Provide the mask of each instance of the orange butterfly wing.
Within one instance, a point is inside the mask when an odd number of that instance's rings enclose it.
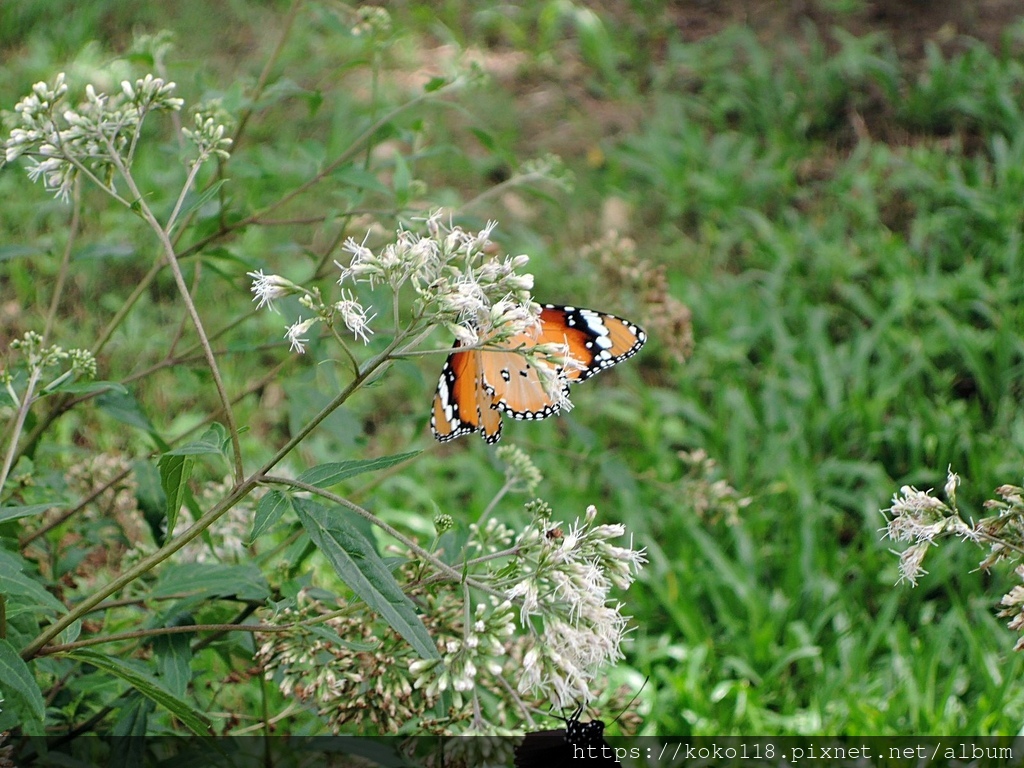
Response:
[[[567,343],[572,357],[583,365],[582,370],[568,372],[567,377],[573,381],[582,381],[625,360],[637,353],[647,340],[646,332],[635,324],[612,315],[588,309],[544,304],[541,315],[542,332],[537,343]]]
[[[445,442],[479,430],[487,443],[495,443],[500,439],[501,427],[501,415],[495,408],[483,377],[479,350],[472,350],[465,352],[452,352],[443,366],[433,405],[431,427],[436,439]],[[460,346],[456,341],[455,348]]]
[[[646,341],[646,333],[633,323],[615,316],[581,308],[544,305],[541,312],[539,333],[521,334],[505,343],[509,350],[476,350],[452,353],[444,365],[435,397],[431,425],[437,440],[446,441],[479,430],[487,443],[498,442],[501,430],[501,411],[516,419],[542,419],[559,412],[560,404],[549,396],[536,369],[520,352],[541,343],[568,344],[570,355],[583,367],[566,372],[568,381],[582,381],[636,354]]]

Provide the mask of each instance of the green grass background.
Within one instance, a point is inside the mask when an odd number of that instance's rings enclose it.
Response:
[[[627,209],[626,232],[643,258],[666,267],[671,293],[691,309],[695,347],[685,365],[672,360],[673,340],[654,337],[639,358],[573,391],[576,411],[545,423],[507,423],[504,439],[526,448],[546,474],[540,492],[566,521],[596,503],[603,521],[623,520],[652,561],[624,599],[637,624],[615,683],[652,679],[638,701],[644,732],[664,734],[1017,734],[1024,724],[1021,657],[994,607],[1016,579],[1009,571],[977,572],[983,553],[967,545],[936,548],[919,587],[897,586],[897,560],[880,536],[883,509],[900,486],[941,487],[948,465],[962,475],[961,506],[976,517],[995,486],[1021,482],[1024,422],[1020,408],[1024,329],[1024,24],[1008,25],[998,46],[961,38],[908,60],[890,36],[847,32],[804,27],[767,41],[740,25],[695,42],[683,42],[666,4],[623,4],[583,14],[581,4],[531,2],[505,13],[469,0],[391,5],[400,40],[389,50],[380,84],[385,102],[409,91],[402,77],[439,65],[452,45],[473,48],[506,73],[452,107],[403,116],[393,135],[429,203],[457,207],[544,150],[559,151],[578,178],[575,192],[497,198],[474,209],[469,223],[497,217],[502,249],[532,254],[539,300],[594,306],[641,320],[642,303],[605,282],[579,249],[604,235],[609,199]],[[177,34],[168,72],[190,100],[217,96],[236,109],[272,47],[286,3],[138,3],[6,2],[0,12],[0,105],[9,110],[31,84],[65,69],[82,83],[130,43],[132,30],[169,28]],[[350,74],[350,63],[367,54],[358,41],[341,35],[330,5],[308,4],[275,73],[277,96],[258,113],[229,170],[234,205],[258,206],[300,182],[366,127],[368,83]],[[13,166],[0,171],[0,296],[11,337],[44,317],[68,214]],[[58,342],[86,345],[153,261],[155,250],[136,221],[91,194]],[[431,445],[426,423],[440,359],[403,364],[301,447],[298,463],[383,454]],[[432,452],[379,487],[369,503],[382,518],[427,533],[435,505],[470,523],[503,480],[491,448],[471,437]],[[209,323],[230,322],[249,300],[240,262],[258,264],[298,279],[309,276],[318,234],[307,227],[254,227],[205,255],[216,276],[202,285]],[[332,394],[338,379],[313,356],[293,363],[272,386],[284,400],[251,398],[241,405],[247,449],[261,456]],[[150,290],[101,362],[109,379],[131,374],[163,356],[163,346],[149,342],[181,323],[169,277]],[[139,381],[136,394],[163,432],[178,435],[197,420],[194,403],[213,403],[208,379],[182,366]],[[64,419],[36,464],[58,467],[94,450],[131,450],[132,438],[88,410]],[[752,500],[732,526],[696,514],[709,483],[689,480],[678,451],[698,449],[717,461],[717,475]],[[259,315],[236,329],[227,342],[243,348],[280,339],[282,318]],[[318,215],[345,210],[356,197],[342,179],[290,213]],[[238,387],[261,373],[250,353],[224,362],[229,383]],[[142,171],[158,186],[168,158],[147,156]],[[379,216],[388,228],[400,195]],[[277,348],[264,353],[267,367],[282,357]],[[415,136],[430,136],[427,149],[413,149]]]

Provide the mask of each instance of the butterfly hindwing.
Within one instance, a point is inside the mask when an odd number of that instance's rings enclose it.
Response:
[[[481,355],[485,380],[492,394],[494,407],[516,419],[532,420],[546,418],[558,412],[560,406],[558,401],[552,399],[545,388],[535,364],[530,362],[519,352],[482,351]],[[532,341],[526,346],[534,346],[536,342]],[[568,390],[567,383],[563,389]]]

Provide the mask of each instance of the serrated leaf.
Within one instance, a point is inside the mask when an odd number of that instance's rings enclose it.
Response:
[[[421,451],[414,451],[406,453],[366,460],[353,460],[340,462],[326,463],[313,467],[299,475],[298,480],[322,488],[326,488],[346,479],[363,473],[385,469],[415,457]]]
[[[160,458],[158,464],[161,480],[161,486],[166,496],[166,505],[165,510],[167,521],[166,529],[169,533],[174,531],[177,517],[184,500],[194,461],[190,456],[163,454]]]
[[[253,542],[267,530],[276,524],[288,507],[288,498],[278,490],[271,490],[262,497],[256,506],[252,531],[249,542]]]
[[[210,734],[210,724],[203,714],[195,710],[185,701],[170,692],[148,673],[128,664],[122,660],[86,649],[80,649],[63,655],[83,663],[89,664],[118,678],[127,683],[135,690],[158,705],[166,709],[181,721],[191,731],[200,737]]]
[[[343,582],[371,608],[379,613],[392,628],[399,632],[421,657],[427,659],[440,659],[434,642],[416,611],[415,606],[407,596],[372,546],[364,537],[347,526],[341,517],[322,505],[310,499],[292,498],[292,504],[300,520],[313,542],[327,558]]]
[[[235,596],[247,600],[263,600],[269,596],[270,590],[265,578],[256,565],[250,563],[235,565],[212,563],[192,563],[168,566],[162,570],[160,577],[151,594],[154,599],[176,595],[202,595],[208,597],[220,597]]]
[[[28,665],[20,656],[18,652],[8,640],[0,638],[0,698],[4,703],[4,707],[14,709],[19,713],[26,728],[30,722],[41,728],[45,715],[45,703],[41,692]],[[35,732],[37,728],[31,728],[29,732]]]

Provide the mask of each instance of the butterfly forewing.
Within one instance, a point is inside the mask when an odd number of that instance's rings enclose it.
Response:
[[[634,355],[646,341],[646,333],[637,325],[612,315],[582,308],[545,305],[541,314],[541,333],[538,343],[567,343],[570,355],[584,368],[567,372],[568,379],[582,381]]]

